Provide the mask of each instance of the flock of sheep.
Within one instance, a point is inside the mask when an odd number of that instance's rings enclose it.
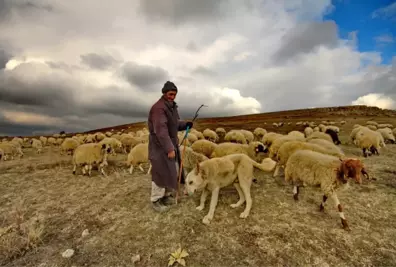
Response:
[[[280,169],[284,168],[285,182],[293,182],[293,198],[298,201],[299,186],[320,185],[323,195],[323,199],[319,209],[323,210],[327,197],[332,197],[338,209],[342,224],[345,229],[349,229],[339,201],[336,194],[337,189],[346,183],[348,177],[352,178],[361,183],[360,173],[370,178],[363,165],[359,159],[349,159],[338,145],[341,143],[338,137],[339,129],[334,122],[323,121],[318,126],[313,122],[297,122],[296,126],[305,126],[303,131],[294,130],[286,134],[268,132],[262,128],[257,128],[253,131],[238,129],[227,131],[223,128],[207,129],[201,132],[193,128],[188,134],[184,144],[180,144],[186,132],[179,132],[180,150],[183,155],[183,163],[184,171],[189,172],[196,170],[197,164],[211,159],[233,154],[245,154],[258,163],[272,161],[273,177],[279,176]],[[132,175],[135,166],[143,172],[142,163],[149,163],[148,154],[149,131],[145,128],[136,132],[132,132],[127,129],[117,132],[113,130],[105,133],[99,132],[92,134],[76,134],[70,138],[65,135],[56,134],[50,137],[26,138],[14,137],[13,139],[5,138],[0,142],[0,159],[5,160],[24,155],[22,148],[31,147],[38,153],[42,153],[44,146],[58,146],[60,154],[72,154],[71,161],[73,165],[73,174],[77,173],[77,167],[81,167],[82,173],[90,175],[94,166],[105,176],[104,168],[108,165],[108,157],[117,153],[127,154],[124,162]],[[396,127],[392,132],[393,124],[379,124],[373,121],[367,121],[367,125],[354,125],[349,137],[353,144],[362,149],[364,158],[374,154],[379,155],[380,149],[388,143],[395,144]],[[346,121],[339,121],[342,126]],[[283,127],[278,122],[276,127]]]

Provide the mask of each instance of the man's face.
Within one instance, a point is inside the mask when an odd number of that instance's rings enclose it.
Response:
[[[176,91],[169,91],[165,93],[165,97],[168,101],[173,102],[176,97],[177,93]]]

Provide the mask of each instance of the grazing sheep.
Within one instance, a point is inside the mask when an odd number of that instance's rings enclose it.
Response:
[[[281,137],[286,136],[278,133],[272,132],[270,132],[268,133],[263,137],[262,142],[265,146],[270,147],[275,140]]]
[[[335,156],[339,158],[344,158],[344,153],[336,146],[332,143],[322,139],[313,139],[309,142],[299,141],[290,141],[282,144],[277,153],[276,158],[277,164],[274,172],[273,177],[276,177],[281,167],[284,168],[288,160],[293,153],[299,150],[309,150],[318,152],[324,154]],[[321,141],[328,142],[329,145],[322,145]],[[320,142],[316,143],[318,140]]]
[[[367,149],[368,150],[373,154],[375,154],[379,155],[379,151],[381,147],[385,146],[384,140],[382,136],[379,132],[371,130],[365,127],[362,127],[357,133],[354,142],[358,147],[362,149],[364,158],[365,157],[367,157],[368,153]]]
[[[325,131],[324,131],[325,133],[327,129],[330,129],[337,133],[341,132],[340,131],[340,129],[336,126],[332,125],[328,125],[330,126],[327,126]]]
[[[295,130],[290,132],[286,135],[289,136],[291,136],[299,138],[305,138],[305,134],[299,131],[295,131]]]
[[[225,135],[224,140],[225,142],[229,142],[243,144],[247,144],[247,141],[245,136],[241,131],[237,130],[231,130]]]
[[[200,140],[198,140],[191,145],[192,150],[198,153],[200,153],[204,155],[209,158],[215,149],[215,148],[219,145],[204,139]]]
[[[331,142],[333,142],[333,140],[331,136],[330,135],[323,132],[316,132],[312,133],[308,138],[307,136],[307,141],[311,139],[322,139],[327,140]]]
[[[198,132],[195,128],[191,128],[189,133],[192,133],[196,135],[199,140],[204,139],[205,139],[203,135],[203,132],[202,134],[199,130]]]
[[[306,127],[304,130],[304,136],[307,137],[311,135],[314,131],[311,127]],[[319,131],[319,128],[318,129]]]
[[[139,166],[138,167],[143,173],[144,171],[142,167],[141,164],[149,162],[148,153],[148,143],[140,143],[142,144],[138,144],[131,149],[127,157],[127,166],[130,166],[129,173],[132,174],[135,166]],[[150,162],[149,170],[148,168],[147,174],[149,174],[152,167]]]
[[[190,144],[192,144],[198,140],[198,137],[193,133],[189,133],[187,136],[187,138]]]
[[[374,121],[368,121],[367,120],[366,125],[372,125],[376,127],[378,127],[378,123]]]
[[[184,146],[180,146],[180,152],[183,156],[183,167],[186,171],[188,173],[194,168],[196,167],[197,163],[199,163],[209,159],[208,157],[200,153],[196,152],[190,147]]]
[[[81,144],[79,140],[76,138],[65,138],[65,139],[62,143],[60,147],[60,154],[63,155],[64,153],[69,154],[69,151],[72,156],[74,152],[77,147]]]
[[[215,131],[219,138],[218,143],[219,141],[219,143],[224,141],[224,138],[226,134],[226,130],[223,128],[219,127],[218,129],[217,127]]]
[[[0,147],[0,161],[3,160],[4,160],[4,152]]]
[[[264,136],[265,134],[266,136],[267,131],[264,129],[260,127],[259,127],[255,128],[255,129],[253,133],[255,138],[254,141],[261,141]]]
[[[382,136],[383,137],[385,142],[389,141],[387,142],[394,144],[396,140],[395,141],[395,136],[393,134],[391,129],[389,128],[381,128],[376,131],[379,132]]]
[[[334,200],[335,205],[338,209],[342,225],[345,230],[350,230],[341,205],[336,192],[342,186],[347,183],[347,178],[352,178],[358,183],[362,183],[360,172],[368,178],[369,177],[361,161],[357,159],[347,159],[341,160],[336,157],[309,150],[299,150],[292,154],[287,161],[285,169],[285,181],[287,182],[292,181],[293,186],[293,196],[296,201],[298,200],[299,188],[302,184],[306,185],[315,186],[319,185],[324,194],[323,199],[320,205],[320,211],[323,211],[326,200],[330,197]]]
[[[47,144],[47,138],[43,136],[40,136],[39,139],[42,143],[43,146],[46,146]]]
[[[84,143],[95,143],[95,136],[91,134],[90,134],[86,136],[84,140]]]
[[[4,143],[0,143],[0,149],[4,150],[3,151],[3,154],[4,160],[7,160],[8,158],[9,155],[13,161],[15,155],[19,155],[19,156],[21,159],[24,155],[21,148],[18,143],[12,142],[6,142]]]
[[[328,127],[323,124],[319,124],[318,127],[320,132],[325,132],[327,128]]]
[[[305,137],[301,136],[297,136],[287,135],[279,138],[274,141],[269,148],[269,158],[275,160],[276,158],[277,153],[282,144],[283,144],[290,141],[305,141]]]
[[[268,151],[266,147],[260,142],[256,141],[254,141],[249,144],[239,144],[227,142],[223,143],[217,145],[212,153],[209,158],[222,157],[227,155],[234,154],[242,153],[247,155],[252,159],[258,162],[261,158],[259,153],[267,153]]]
[[[90,143],[86,144],[83,144],[77,147],[74,152],[72,160],[73,168],[73,173],[75,176],[77,165],[82,166],[82,172],[84,176],[88,169],[88,175],[91,176],[91,171],[94,164],[98,164],[98,170],[104,175],[106,175],[104,171],[104,166],[107,166],[107,156],[111,151],[111,145],[103,143],[104,144],[96,143]]]
[[[325,132],[325,134],[328,134],[331,138],[334,144],[338,145],[342,143],[340,142],[337,131],[334,130],[330,128],[327,128]]]
[[[320,130],[318,126],[317,126],[313,128],[313,132],[319,132]]]
[[[208,128],[203,131],[204,138],[207,140],[215,143],[219,141],[219,138],[216,132]]]
[[[377,127],[373,125],[367,125],[366,127],[372,130],[377,130]]]
[[[94,134],[94,138],[96,142],[100,142],[101,141],[105,138],[106,138],[106,135],[100,132],[98,132]]]
[[[125,154],[129,151],[134,147],[139,144],[142,144],[143,142],[143,140],[141,138],[142,134],[139,138],[139,136],[134,137],[130,135],[126,134],[121,136],[120,141],[122,145],[123,153],[125,153]]]
[[[43,151],[42,150],[43,146],[41,141],[37,139],[33,138],[30,142],[30,143],[32,146],[32,148],[36,149],[36,153],[39,154]]]
[[[254,141],[254,134],[250,131],[242,129],[240,131],[245,137],[247,143],[249,143],[253,141]]]

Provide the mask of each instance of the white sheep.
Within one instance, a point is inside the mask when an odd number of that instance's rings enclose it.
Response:
[[[392,132],[395,137],[396,137],[396,128],[394,128]]]
[[[372,154],[376,154],[379,155],[379,152],[380,148],[385,146],[384,140],[382,136],[379,132],[371,130],[365,127],[362,127],[357,133],[355,137],[354,143],[360,148],[362,149],[364,158],[365,157],[367,157],[369,150]]]
[[[378,127],[378,123],[374,121],[368,121],[367,120],[366,125],[372,125],[376,127]]]
[[[320,186],[324,194],[320,207],[320,211],[324,211],[324,206],[327,198],[331,197],[334,201],[335,205],[338,209],[342,224],[345,230],[350,230],[341,205],[336,192],[341,187],[347,183],[347,178],[352,178],[358,183],[362,182],[360,174],[361,173],[369,178],[369,177],[361,161],[357,159],[348,159],[340,160],[339,158],[332,156],[309,150],[298,150],[290,156],[286,164],[285,171],[285,181],[288,182],[292,181],[293,187],[293,196],[296,201],[298,201],[299,187],[303,185],[316,186]]]
[[[107,175],[104,171],[104,166],[108,166],[107,160],[107,156],[112,150],[110,145],[105,143],[101,144],[97,143],[86,143],[88,144],[83,144],[77,147],[74,152],[72,159],[73,169],[73,173],[75,176],[77,166],[82,166],[82,170],[83,176],[88,170],[88,175],[91,176],[91,172],[93,165],[98,164],[98,169],[103,175]]]
[[[304,136],[307,137],[311,135],[314,131],[311,127],[306,127],[304,130]]]
[[[65,139],[62,143],[60,147],[60,154],[63,155],[64,153],[69,154],[69,151],[72,156],[74,152],[77,147],[81,144],[77,137],[75,138],[65,138]]]
[[[276,157],[278,151],[282,144],[283,144],[289,141],[305,141],[305,139],[303,136],[299,136],[287,135],[276,139],[271,145],[269,148],[269,158],[273,159],[273,161]]]
[[[245,137],[247,143],[249,143],[253,141],[254,141],[254,134],[250,131],[242,129],[240,131]]]
[[[133,147],[130,151],[127,157],[127,166],[130,166],[129,173],[132,174],[135,166],[139,166],[138,167],[143,173],[144,171],[142,167],[141,164],[149,162],[148,153],[148,143],[142,143]],[[148,168],[147,174],[149,174],[152,167],[150,162],[149,170]]]
[[[267,134],[267,131],[264,129],[260,127],[257,127],[253,132],[253,133],[255,137],[255,139],[253,140],[257,141],[261,141],[263,137]]]
[[[276,158],[277,164],[274,172],[273,177],[276,177],[281,167],[284,168],[288,160],[293,153],[299,150],[309,150],[314,151],[325,154],[335,156],[340,158],[344,158],[344,153],[336,146],[334,144],[322,139],[313,139],[312,142],[296,141],[292,141],[286,142],[282,144],[277,153]],[[317,141],[328,142],[327,146],[319,143],[313,143]]]
[[[47,144],[47,138],[43,136],[40,136],[39,139],[42,143],[43,146],[46,146]]]
[[[218,142],[223,142],[224,138],[226,134],[226,130],[224,128],[220,127],[219,127],[215,129],[215,131],[219,138]]]
[[[227,155],[234,154],[242,153],[247,155],[252,159],[258,162],[261,160],[262,156],[263,155],[259,153],[267,153],[268,151],[266,147],[263,143],[256,141],[254,141],[248,144],[239,144],[227,142],[223,143],[217,145],[212,153],[209,158],[222,157]]]
[[[3,149],[0,148],[0,161],[3,160],[4,160],[4,155],[5,157]]]
[[[379,132],[382,136],[383,137],[385,142],[388,141],[393,144],[394,144],[396,140],[395,141],[395,136],[393,134],[391,129],[387,127],[385,128],[381,128],[376,131]]]
[[[107,137],[98,143],[101,144],[108,144],[112,147],[111,152],[112,155],[116,155],[116,150],[118,149],[122,149],[122,143],[118,139],[114,138],[114,134],[112,137]]]
[[[188,173],[194,168],[198,165],[196,164],[199,163],[209,159],[208,157],[200,153],[196,152],[190,147],[184,146],[180,146],[180,152],[183,157],[183,167],[186,171]]]
[[[30,144],[32,145],[32,148],[36,149],[36,153],[39,154],[43,151],[42,150],[43,146],[41,141],[37,139],[34,138],[30,140]]]
[[[19,155],[20,159],[21,158],[25,155],[24,154],[22,151],[21,147],[18,143],[12,142],[7,142],[3,143],[0,143],[0,149],[4,150],[3,151],[4,160],[5,160],[9,159],[8,158],[9,155],[13,161],[15,155]]]
[[[199,131],[194,128],[192,128],[189,133],[192,133],[196,135],[199,140],[204,139],[205,139],[202,133],[202,132]]]
[[[377,127],[373,125],[367,125],[366,127],[372,130],[377,130]]]
[[[244,144],[247,144],[247,141],[245,136],[241,131],[237,130],[232,130],[228,132],[227,133],[224,138],[224,141],[229,142]]]
[[[204,155],[209,158],[212,154],[215,149],[218,145],[218,144],[212,142],[204,139],[200,139],[202,140],[198,140],[191,145],[192,150],[196,152]]]
[[[290,132],[286,135],[295,137],[300,138],[305,138],[305,134],[299,131],[294,130]]]
[[[322,139],[327,140],[331,142],[333,142],[333,140],[331,136],[330,135],[323,132],[313,132],[311,135],[306,138],[307,140],[307,141],[311,139]]]
[[[96,142],[99,142],[102,141],[105,137],[106,139],[106,135],[100,132],[96,132],[94,135],[94,140],[95,138]]]
[[[122,145],[123,153],[125,153],[125,154],[129,151],[134,147],[139,144],[145,143],[144,142],[142,138],[141,140],[141,136],[144,136],[142,135],[134,137],[128,134],[125,134],[121,135],[120,141]]]
[[[331,153],[325,153],[328,154],[340,157],[344,156],[345,154],[340,147],[334,144],[334,143],[327,140],[321,139],[312,139],[307,141],[309,143],[315,144],[319,145],[323,147],[329,151],[331,151]]]
[[[265,146],[270,147],[275,140],[279,138],[285,136],[283,135],[278,133],[272,132],[268,132],[263,138],[261,142],[265,145]]]
[[[215,143],[219,141],[219,137],[216,132],[208,128],[204,130],[203,133],[205,139]]]

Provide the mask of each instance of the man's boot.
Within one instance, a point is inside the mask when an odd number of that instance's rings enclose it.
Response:
[[[154,210],[161,213],[164,212],[168,211],[170,208],[169,206],[165,206],[162,201],[162,199],[158,199],[157,201],[153,202],[152,201],[152,206]]]

